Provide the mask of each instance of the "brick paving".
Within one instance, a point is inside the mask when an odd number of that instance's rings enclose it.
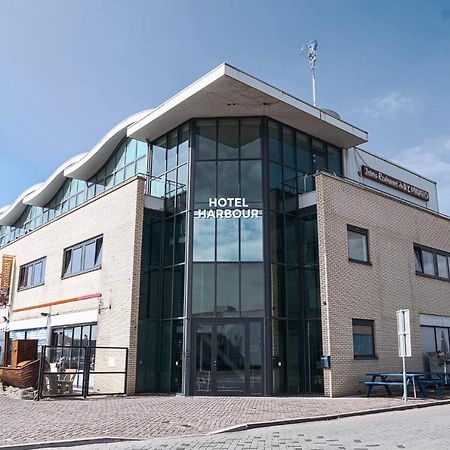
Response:
[[[144,441],[72,447],[79,450],[142,450],[159,449],[164,450],[205,449],[296,449],[307,450],[343,449],[350,450],[393,449],[406,449],[438,450],[450,448],[450,439],[448,428],[450,413],[450,404],[430,408],[391,412],[367,416],[359,416],[330,421],[268,427],[233,433],[227,433],[210,436],[160,438]]]
[[[0,396],[0,408],[2,415],[0,422],[0,445],[48,441],[113,436],[118,437],[146,439],[161,436],[193,435],[201,434],[239,424],[252,422],[334,414],[360,410],[367,410],[404,405],[400,398],[373,397],[375,398],[354,397],[330,399],[321,397],[206,397],[150,396],[92,398],[85,400],[63,399],[58,400],[26,401]],[[437,401],[417,399],[408,403],[431,401]]]

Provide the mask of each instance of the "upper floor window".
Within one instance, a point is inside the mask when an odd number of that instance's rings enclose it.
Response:
[[[93,270],[101,267],[102,258],[103,236],[98,236],[70,247],[64,250],[63,267],[63,272],[62,274],[63,278]]]
[[[347,225],[348,251],[348,257],[350,261],[356,262],[369,263],[368,238],[368,230],[357,227],[351,225]]]
[[[19,270],[19,277],[18,290],[22,290],[38,286],[44,284],[45,272],[45,263],[46,257],[34,261],[21,266]]]
[[[416,274],[424,275],[449,280],[450,278],[450,254],[446,253],[442,251],[425,247],[414,245],[415,262]]]

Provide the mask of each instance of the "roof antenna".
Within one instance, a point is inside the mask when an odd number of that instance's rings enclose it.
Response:
[[[310,65],[312,78],[313,107],[316,107],[316,98],[315,75],[315,65],[317,54],[317,50],[318,44],[317,40],[311,40],[304,45],[301,49],[301,53],[308,61]]]

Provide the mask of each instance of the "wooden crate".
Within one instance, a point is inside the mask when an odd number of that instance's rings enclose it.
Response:
[[[33,361],[38,359],[38,340],[33,339],[31,340],[16,340],[12,341],[11,352],[11,367],[16,368],[21,362],[26,361]]]

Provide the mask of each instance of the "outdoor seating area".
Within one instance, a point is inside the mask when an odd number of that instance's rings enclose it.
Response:
[[[450,375],[446,372],[406,372],[406,383],[408,394],[416,398],[418,391],[423,398],[429,397],[432,393],[429,389],[433,389],[433,393],[442,397],[445,385],[450,385]],[[365,374],[371,379],[359,382],[366,387],[366,397],[370,397],[373,392],[373,387],[383,387],[386,394],[389,396],[393,395],[391,388],[399,388],[399,392],[403,392],[403,373],[380,373],[371,373]]]

